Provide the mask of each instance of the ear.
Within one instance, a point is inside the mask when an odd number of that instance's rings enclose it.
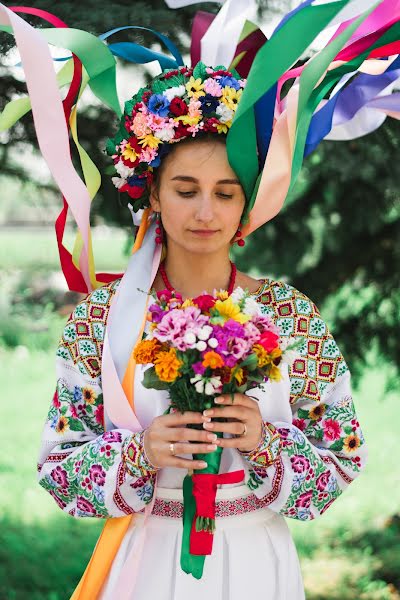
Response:
[[[150,205],[154,212],[161,212],[161,207],[156,187],[154,183],[151,184],[149,199]]]

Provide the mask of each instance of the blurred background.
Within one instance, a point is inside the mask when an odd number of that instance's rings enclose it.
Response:
[[[400,214],[400,185],[398,175],[400,123],[389,118],[379,130],[369,136],[349,142],[323,142],[306,160],[296,188],[277,217],[252,234],[243,248],[237,248],[233,256],[239,268],[255,276],[268,276],[286,281],[309,296],[320,309],[346,359],[352,373],[356,408],[369,447],[370,457],[366,470],[322,518],[310,523],[289,522],[299,551],[308,600],[400,599],[400,471],[398,467],[399,414]],[[36,463],[42,429],[55,386],[55,351],[64,323],[81,296],[68,291],[60,269],[53,223],[61,208],[61,197],[38,150],[30,112],[12,130],[0,134],[0,367],[2,398],[0,409],[0,598],[6,600],[68,600],[90,557],[103,523],[89,519],[75,519],[62,512],[36,481]],[[117,124],[113,115],[86,90],[78,121],[80,141],[104,175],[101,189],[93,203],[94,247],[97,270],[123,272],[132,242],[132,224],[128,209],[119,203],[117,192],[104,170],[110,163],[104,151],[105,139],[113,134]],[[110,2],[102,7],[94,0],[79,3],[30,0],[29,5],[53,12],[70,26],[99,34],[118,26],[130,24],[152,27],[174,39],[188,61],[191,23],[197,9],[216,12],[219,5],[206,2],[175,11],[168,9],[163,0]],[[27,92],[12,36],[0,32],[0,110],[11,100]],[[119,62],[117,74],[120,100],[127,100],[143,82],[158,73],[156,64],[139,67]],[[260,0],[257,18],[266,33],[297,2]],[[133,41],[161,50],[148,34],[123,32],[112,41]],[[72,243],[75,235],[71,225],[66,238]],[[34,26],[40,25],[34,17],[25,17]]]

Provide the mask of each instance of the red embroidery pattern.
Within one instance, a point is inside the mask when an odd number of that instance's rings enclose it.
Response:
[[[123,464],[120,464],[118,468],[117,477],[117,486],[113,496],[113,499],[116,505],[121,511],[128,515],[132,514],[132,510],[129,506],[125,501],[120,491],[120,487],[122,486],[125,481],[125,470]]]
[[[327,456],[321,456],[322,460],[326,463],[330,463],[330,464],[334,465],[335,469],[346,483],[350,484],[353,480],[352,478],[348,476],[346,472],[339,466],[337,462],[334,461],[331,457]]]

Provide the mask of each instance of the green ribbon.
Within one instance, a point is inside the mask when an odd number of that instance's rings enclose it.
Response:
[[[180,563],[183,571],[188,574],[192,574],[196,579],[200,579],[203,574],[204,564],[206,555],[192,555],[190,552],[190,537],[192,526],[196,511],[196,506],[193,494],[193,481],[192,476],[186,475],[183,482],[183,527],[181,551]],[[218,474],[220,466],[223,448],[218,446],[214,452],[203,454],[194,454],[193,459],[207,462],[207,467],[203,469],[193,471],[196,473]],[[223,432],[216,432],[217,437],[223,438]]]

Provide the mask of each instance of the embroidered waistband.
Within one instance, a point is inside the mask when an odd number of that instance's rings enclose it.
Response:
[[[253,493],[249,489],[245,484],[244,486],[236,486],[229,488],[222,488],[217,490],[216,505],[216,517],[236,516],[262,509],[266,507],[268,503],[268,499],[261,500]],[[157,488],[156,497],[151,515],[175,518],[182,518],[183,514],[183,498],[182,489]]]

